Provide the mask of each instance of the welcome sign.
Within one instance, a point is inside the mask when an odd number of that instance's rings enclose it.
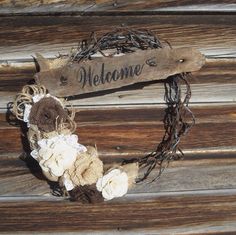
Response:
[[[35,75],[35,79],[37,84],[46,86],[50,93],[51,94],[60,97],[64,97],[87,93],[117,88],[141,82],[164,79],[172,75],[185,72],[190,72],[199,70],[205,64],[205,58],[198,50],[191,48],[178,48],[176,49],[166,48],[160,49],[153,49],[141,51],[141,50],[131,53],[119,56],[107,57],[99,57],[89,60],[85,60],[81,62],[69,62],[61,66],[54,68],[47,65],[47,60],[40,58],[38,60],[40,67],[40,72]]]

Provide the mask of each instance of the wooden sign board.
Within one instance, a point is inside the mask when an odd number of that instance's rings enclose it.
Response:
[[[39,61],[41,68],[40,72],[35,75],[35,77],[37,84],[43,85],[49,90],[50,94],[60,97],[64,97],[93,92],[117,88],[140,82],[164,79],[172,75],[184,72],[190,72],[199,70],[205,64],[205,57],[198,51],[192,48],[180,48],[176,49],[166,48],[161,49],[155,49],[142,51],[138,51],[120,56],[108,57],[100,57],[80,62],[70,62],[56,68],[52,68],[46,65],[46,61],[42,61],[42,57]]]

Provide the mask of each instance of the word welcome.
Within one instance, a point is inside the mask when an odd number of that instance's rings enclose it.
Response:
[[[82,84],[82,88],[86,87],[87,86],[92,86],[90,87],[98,86],[102,84],[110,83],[129,78],[139,77],[141,74],[143,70],[143,68],[145,64],[140,65],[140,64],[135,65],[131,65],[117,69],[116,69],[109,71],[109,69],[105,68],[105,63],[102,63],[101,67],[100,72],[96,73],[94,71],[95,69],[90,66],[86,67],[83,67],[83,66],[76,70],[74,75],[77,79],[78,82]]]

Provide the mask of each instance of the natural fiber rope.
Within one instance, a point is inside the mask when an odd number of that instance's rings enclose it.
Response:
[[[40,85],[27,85],[23,87],[22,92],[22,93],[27,94],[32,96],[39,95],[45,95],[47,94],[47,90],[44,86]]]
[[[36,95],[46,95],[46,89],[44,86],[34,85],[27,85],[23,87],[21,93],[18,94],[14,102],[12,107],[12,111],[19,120],[23,120],[25,104],[27,104],[32,105],[33,101],[32,97]]]

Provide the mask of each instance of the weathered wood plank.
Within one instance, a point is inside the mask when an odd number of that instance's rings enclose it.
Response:
[[[234,11],[236,6],[235,1],[227,0],[221,1],[215,0],[208,2],[202,0],[192,1],[188,0],[182,1],[177,1],[173,0],[169,1],[163,1],[159,0],[155,1],[131,1],[119,0],[114,2],[109,0],[98,0],[96,5],[93,6],[86,10],[86,12],[95,11],[104,11],[119,12],[117,11],[125,12],[142,11],[140,12],[146,11],[150,12],[167,11],[198,11],[196,12],[203,11]]]
[[[162,125],[157,124],[153,123],[143,124],[124,124],[113,126],[115,125],[97,126],[86,126],[82,127],[78,126],[78,131],[81,141],[88,145],[92,145],[96,144],[102,153],[111,154],[115,152],[122,154],[123,153],[127,154],[127,153],[131,152],[141,153],[150,151],[150,149],[154,149],[158,139],[160,141],[163,135],[163,129]],[[181,146],[186,149],[203,148],[221,146],[219,147],[230,146],[234,146],[236,140],[234,134],[236,130],[236,123],[216,123],[210,126],[209,123],[204,123],[202,124],[198,124],[192,129],[191,136],[183,137]],[[219,130],[223,130],[225,131],[219,134]],[[130,145],[130,141],[132,138],[132,148]],[[149,141],[142,141],[147,140]]]
[[[173,162],[170,165],[164,172],[159,180],[150,184],[138,184],[129,191],[129,194],[152,193],[160,193],[165,194],[171,192],[183,192],[201,190],[230,189],[236,189],[236,176],[235,172],[236,168],[236,150],[232,153],[225,151],[211,151],[194,154],[186,154],[184,160]],[[46,199],[52,194],[53,183],[48,183],[42,174],[37,162],[31,157],[27,158],[23,161],[20,153],[8,153],[0,155],[0,162],[1,166],[0,173],[0,200],[6,196],[45,196]],[[117,156],[115,160],[113,155],[109,160],[107,156],[100,155],[101,159],[103,159],[105,163],[114,160],[122,162],[122,156]],[[150,176],[150,181],[155,175],[155,171]]]
[[[164,104],[164,87],[163,83],[156,83],[149,85],[145,84],[138,84],[131,87],[123,88],[115,90],[117,91],[110,90],[106,92],[96,93],[87,94],[76,97],[72,97],[70,100],[70,104],[77,107],[101,106],[114,105],[120,106],[125,105],[143,105]],[[191,85],[192,93],[191,103],[226,103],[228,102],[235,103],[236,83],[223,84],[219,84],[212,82],[214,83],[202,84],[195,84]],[[17,92],[10,92],[0,91],[0,112],[6,112],[7,106],[8,103],[14,101]]]
[[[97,125],[98,126],[93,125],[79,126],[76,133],[79,134],[80,140],[84,145],[97,145],[101,154],[114,155],[114,154],[127,155],[139,155],[144,153],[146,154],[153,149],[154,150],[156,145],[161,139],[164,133],[162,125],[159,125],[155,123],[145,124],[127,124],[107,125],[103,126]],[[186,137],[183,137],[181,146],[185,149],[194,149],[215,147],[219,147],[223,148],[227,146],[235,146],[236,137],[234,134],[236,130],[236,123],[218,123],[212,124],[206,123],[204,124],[197,124],[192,130],[190,135]],[[22,143],[21,134],[19,129],[0,129],[0,153],[10,151],[22,151]]]
[[[106,111],[86,110],[82,111],[81,118],[79,113],[77,113],[76,121],[78,125],[77,132],[82,143],[86,145],[92,145],[97,144],[100,153],[108,155],[121,154],[125,155],[134,154],[144,154],[154,149],[158,141],[160,141],[164,133],[162,121],[164,114],[162,108],[144,108],[143,110],[134,108],[124,109],[111,109]],[[234,133],[236,133],[235,105],[223,107],[213,107],[209,106],[203,107],[193,108],[196,118],[196,125],[191,131],[190,135],[183,137],[181,146],[185,149],[191,149],[217,147],[234,146],[236,142],[236,137]],[[22,147],[22,141],[25,141],[21,137],[20,129],[12,126],[8,125],[3,120],[0,130],[0,153],[11,151],[21,151]],[[1,119],[5,119],[3,115]],[[86,121],[87,117],[90,121]]]
[[[93,1],[91,0],[87,1],[81,0],[71,0],[67,1],[61,0],[53,1],[55,0],[46,0],[40,2],[35,0],[31,1],[21,0],[12,1],[6,0],[0,2],[0,14],[38,13],[61,13],[65,12],[69,13],[76,12],[84,13],[91,12],[99,12],[103,11],[110,12],[121,12],[146,11],[150,12],[169,11],[236,11],[236,4],[234,0],[227,0],[223,1],[217,0],[206,2],[202,0],[192,1],[191,0],[179,1],[174,0],[168,1],[163,1],[159,0],[155,1],[130,1],[120,0],[116,1],[106,0]]]
[[[133,123],[133,124],[141,122],[142,123],[157,123],[161,124],[164,114],[164,108],[161,106],[151,106],[147,107],[143,106],[141,107],[134,107],[112,108],[106,107],[98,109],[76,109],[76,115],[75,120],[79,125],[94,124],[100,125],[124,123]],[[224,105],[212,106],[208,105],[203,107],[202,106],[190,107],[195,115],[196,117],[196,121],[198,124],[209,123],[227,123],[236,122],[235,115],[235,105],[229,105],[222,106]]]
[[[236,72],[235,68],[236,64],[236,59],[208,59],[206,64],[199,72],[194,72],[190,82],[192,85],[193,94],[191,102],[235,102],[236,86]],[[79,99],[72,99],[71,102],[74,105],[86,106],[87,105],[110,105],[115,104],[119,105],[130,104],[142,104],[163,103],[164,91],[162,83],[145,83],[147,84],[140,83],[132,86],[111,91],[100,92],[99,94],[93,94],[81,96],[78,96]],[[34,63],[30,62],[20,63],[21,62],[13,63],[6,64],[2,63],[0,66],[0,108],[6,109],[7,103],[13,100],[17,92],[21,90],[24,85],[32,81],[35,70]]]
[[[109,126],[115,125],[114,126],[122,124],[137,124],[141,123],[146,124],[151,124],[153,123],[158,124],[162,124],[163,119],[166,105],[157,105],[143,106],[139,106],[131,106],[111,107],[107,106],[92,108],[87,107],[85,108],[75,108],[76,113],[75,118],[76,123],[80,126],[93,125],[97,126],[101,125],[104,126],[111,125]],[[208,123],[232,123],[236,122],[235,117],[235,104],[213,104],[209,105],[205,104],[204,106],[189,106],[195,115],[197,120],[195,121],[199,124]],[[15,120],[15,118],[12,114],[0,113],[0,129],[14,129],[17,127],[9,120]]]
[[[1,60],[30,59],[33,53],[39,52],[48,57],[56,56],[58,52],[67,53],[72,47],[76,47],[81,39],[87,38],[91,31],[96,31],[98,36],[114,29],[119,26],[124,25],[135,28],[140,28],[151,29],[154,33],[158,34],[161,39],[167,40],[175,47],[193,47],[199,50],[206,55],[220,57],[235,57],[236,47],[235,41],[236,31],[236,14],[219,15],[215,14],[203,14],[199,16],[198,14],[168,15],[169,14],[136,16],[134,15],[88,16],[25,16],[1,17],[0,22],[0,48]]]
[[[49,185],[43,176],[41,172],[40,168],[36,162],[31,158],[26,162],[25,162],[19,158],[22,154],[20,153],[9,153],[5,155],[1,155],[0,163],[1,162],[0,176],[0,188],[1,186],[0,193],[2,195],[9,195],[13,196],[28,195],[30,196],[35,195],[40,195],[49,196],[51,191]]]
[[[5,202],[0,203],[1,216],[0,230],[9,232],[18,231],[49,231],[54,232],[61,231],[95,231],[107,230],[111,233],[118,230],[119,232],[132,230],[137,231],[143,230],[152,232],[156,232],[179,228],[186,232],[193,233],[195,228],[216,231],[217,227],[221,228],[227,225],[234,225],[231,230],[235,231],[236,209],[236,196],[232,193],[227,193],[222,195],[216,194],[200,195],[164,196],[154,197],[147,201],[140,201],[140,198],[136,200],[130,201],[105,203],[101,205],[82,205],[75,203],[56,201],[51,202],[43,201]],[[144,223],[144,218],[147,218]]]

